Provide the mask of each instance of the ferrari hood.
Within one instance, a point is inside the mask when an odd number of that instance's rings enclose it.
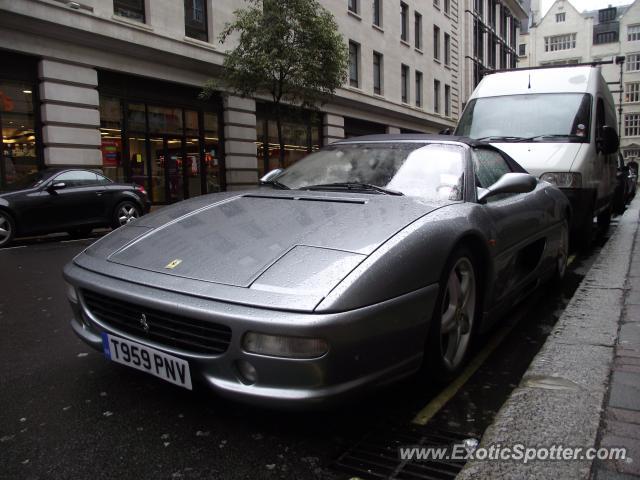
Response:
[[[203,197],[164,208],[108,235],[94,244],[74,260],[77,265],[104,274],[173,290],[180,290],[217,299],[280,308],[295,306],[302,309],[312,308],[361,262],[387,240],[412,222],[445,204],[441,203],[425,203],[414,198],[371,194],[355,194],[319,192],[277,192],[260,190],[239,195],[229,193]]]
[[[572,165],[578,153],[583,146],[587,147],[587,144],[577,143],[557,143],[494,143],[492,145],[502,150],[510,156],[531,174],[538,177],[547,172],[567,172],[572,170]]]

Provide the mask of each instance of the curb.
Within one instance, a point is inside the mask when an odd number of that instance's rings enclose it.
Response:
[[[493,445],[509,448],[519,444],[529,447],[550,447],[554,445],[589,448],[595,446],[616,345],[619,323],[622,317],[630,260],[636,234],[639,228],[640,194],[619,219],[618,227],[601,251],[556,324],[552,332],[524,375],[518,387],[513,391],[484,434],[480,446],[488,449]],[[594,460],[540,461],[494,460],[490,461],[470,460],[456,478],[460,480],[483,478],[519,479],[524,478],[588,479]]]

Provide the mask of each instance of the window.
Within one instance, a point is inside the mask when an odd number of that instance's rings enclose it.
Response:
[[[434,110],[435,113],[439,113],[440,109],[440,81],[438,80],[434,80],[434,98],[433,102]]]
[[[408,18],[408,5],[401,1],[401,40],[408,41],[409,36],[408,29],[409,31]]]
[[[374,51],[373,54],[373,89],[375,94],[382,95],[382,80],[383,62],[383,58],[382,54]]]
[[[401,100],[404,104],[409,102],[409,67],[405,65],[401,65]]]
[[[421,72],[417,71],[415,73],[415,103],[416,107],[422,107],[422,94],[423,76]]]
[[[626,114],[624,120],[624,135],[628,137],[631,136],[640,136],[640,113],[633,113],[629,114]]]
[[[605,23],[610,22],[615,20],[617,12],[617,8],[615,7],[610,7],[603,9],[599,10],[599,23]]]
[[[489,0],[488,11],[488,15],[489,25],[495,29],[496,25],[497,13],[497,0]]]
[[[360,45],[350,40],[349,45],[349,82],[350,86],[355,87],[359,87],[359,70],[358,66],[359,60],[359,53]]]
[[[445,116],[449,117],[450,115],[451,117],[451,89],[450,85],[445,85]]]
[[[630,83],[625,83],[625,102],[630,103],[640,102],[640,82],[634,82]]]
[[[449,34],[445,32],[444,37],[444,61],[445,65],[450,65],[451,38]]]
[[[114,14],[123,17],[144,23],[145,21],[145,17],[144,0],[114,0],[113,4],[114,6]]]
[[[509,166],[504,159],[498,152],[484,148],[478,148],[473,150],[473,159],[478,186],[482,188],[488,188],[496,182],[505,174],[511,172]],[[487,201],[494,201],[504,197],[501,195],[497,195],[491,198]]]
[[[627,41],[635,41],[640,40],[640,24],[635,24],[637,25],[629,25],[627,28]]]
[[[626,71],[630,72],[635,71],[640,71],[640,54],[638,53],[634,53],[636,54],[631,54],[627,55],[626,67]]]
[[[519,47],[519,56],[525,56],[526,54],[526,44],[520,44]]]
[[[348,0],[348,10],[351,12],[358,14],[359,12],[359,0]]]
[[[598,44],[613,43],[618,41],[618,36],[616,31],[609,31],[605,32],[600,32],[595,35],[594,40],[594,44]]]
[[[34,109],[33,91],[37,88],[31,83],[0,80],[0,127],[2,138],[0,145],[0,191],[24,188],[32,182],[32,174],[35,174],[42,165],[41,156],[37,154],[37,144],[36,139],[40,134],[37,127],[37,109]]]
[[[185,36],[203,41],[208,41],[208,34],[207,13],[205,4],[205,0],[184,0],[185,20]]]
[[[433,5],[438,8],[440,7],[440,0],[433,0]]]
[[[414,17],[415,15],[414,30],[415,44],[415,48],[422,49],[422,15],[415,11]]]
[[[74,188],[100,185],[104,184],[106,179],[102,176],[97,175],[95,172],[80,170],[71,170],[57,175],[52,181],[52,183],[65,183],[65,188]]]
[[[445,13],[448,14],[450,13],[450,0],[444,0],[443,4],[443,8]]]
[[[484,4],[484,0],[474,0],[474,9],[477,14],[482,18],[483,16]]]
[[[572,49],[576,47],[576,32],[571,34],[567,34],[545,37],[545,52]]]
[[[434,25],[433,37],[434,59],[439,60],[440,58],[440,29],[438,26]]]
[[[562,13],[557,13],[555,17],[557,23],[565,22],[566,18],[566,16],[565,12],[560,12]]]
[[[628,150],[624,150],[623,154],[625,160],[632,160],[636,159],[640,157],[640,149],[626,149]]]
[[[373,0],[373,24],[379,27],[383,26],[382,25],[382,0]]]

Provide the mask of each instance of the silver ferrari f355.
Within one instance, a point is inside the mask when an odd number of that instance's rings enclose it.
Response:
[[[137,369],[185,388],[208,387],[222,396],[263,405],[287,407],[320,404],[392,382],[425,368],[437,379],[451,379],[463,366],[475,334],[486,330],[519,299],[543,281],[564,276],[568,253],[569,202],[557,188],[526,173],[513,159],[490,145],[459,137],[419,135],[381,135],[342,140],[312,154],[287,169],[268,173],[256,190],[206,195],[181,202],[140,218],[95,242],[63,269],[73,315],[71,326],[78,336],[113,361]]]

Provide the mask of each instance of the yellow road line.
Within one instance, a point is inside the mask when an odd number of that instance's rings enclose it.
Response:
[[[418,413],[411,422],[420,425],[425,425],[459,390],[484,362],[502,341],[513,329],[518,322],[514,323],[497,332],[491,338],[484,347],[474,358],[458,377],[451,383],[422,409]]]

